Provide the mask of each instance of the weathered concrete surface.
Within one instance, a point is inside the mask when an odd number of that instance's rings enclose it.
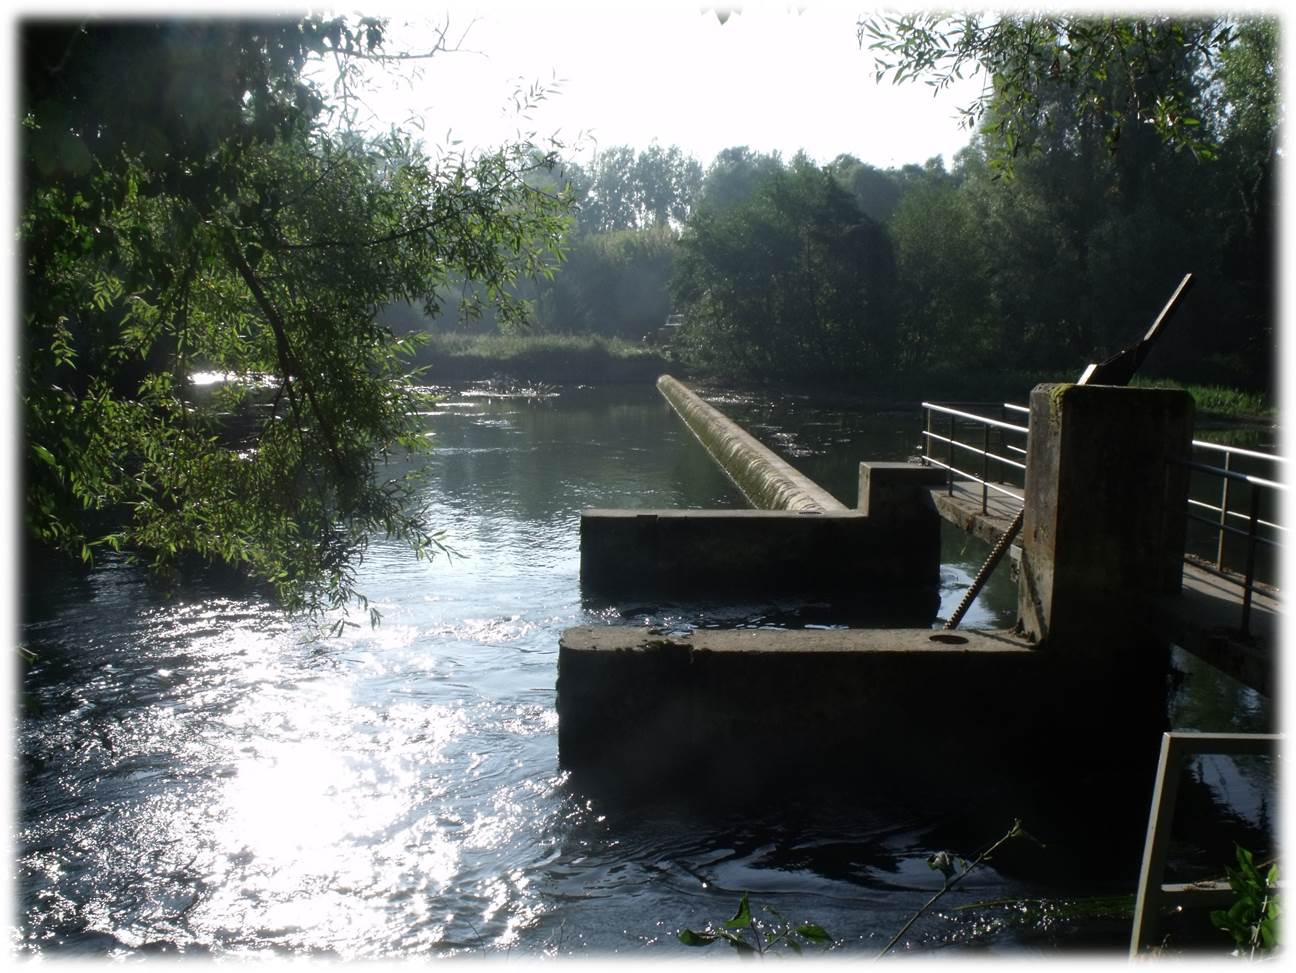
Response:
[[[699,630],[683,636],[621,626],[568,629],[560,643],[558,689],[560,759],[568,768],[612,768],[642,780],[661,775],[703,776],[743,768],[739,778],[795,767],[886,780],[901,772],[934,782],[991,780],[997,771],[1089,757],[1111,760],[1164,730],[1165,639],[1154,632],[1148,605],[1179,587],[1188,474],[1172,461],[1189,456],[1192,399],[1171,391],[1083,386],[1042,386],[1034,391],[1021,576],[1024,638],[1003,632],[938,632],[927,628],[824,630]],[[729,583],[746,595],[773,590],[876,591],[939,570],[939,519],[931,493],[940,471],[908,470],[906,464],[861,464],[860,512],[686,511],[586,511],[582,518],[582,582],[591,586],[612,579],[631,590],[720,591]],[[930,528],[938,539],[933,552],[920,540]]]
[[[696,630],[683,636],[621,626],[568,628],[560,642],[557,697],[560,760],[565,768],[613,769],[637,779],[718,773],[726,767],[781,773],[798,768],[863,775],[898,771],[937,782],[966,775],[986,781],[996,766],[1012,765],[1026,772],[1032,759],[1076,739],[1079,726],[1088,734],[1125,729],[1117,712],[1092,697],[1071,698],[1053,668],[1054,659],[1008,632],[868,629],[830,630]],[[1153,740],[1161,725],[1154,704],[1137,709],[1137,719],[1152,721]]]
[[[882,523],[908,526],[917,523],[939,525],[932,516],[931,488],[945,482],[945,472],[939,468],[924,466],[918,463],[870,461],[859,463],[858,509],[860,513]]]
[[[888,599],[884,619],[897,624],[929,625],[939,607],[939,520],[927,491],[940,479],[940,471],[908,463],[861,463],[859,483],[860,511],[844,506],[670,376],[661,376],[658,384],[664,396],[759,510],[700,510],[586,509],[580,518],[582,592],[589,601],[624,598],[703,601],[732,596],[745,601],[770,598],[831,599],[848,612],[876,601],[880,593],[904,592]]]
[[[748,599],[790,596],[838,599],[844,604],[881,592],[918,591],[923,612],[911,618],[909,624],[929,624],[939,606],[939,520],[931,510],[927,522],[904,520],[890,523],[851,511],[825,513],[743,510],[640,510],[590,509],[581,512],[581,586],[586,597],[709,599],[727,595]]]
[[[664,374],[657,380],[658,389],[751,504],[756,509],[819,512],[844,512],[847,507],[673,377]]]
[[[1103,667],[1119,664],[1122,640],[1132,640],[1146,630],[1148,600],[1180,591],[1187,509],[1188,470],[1180,464],[1190,457],[1193,410],[1192,397],[1184,391],[1103,386],[1041,385],[1032,391],[1020,577],[1019,610],[1024,631],[1054,652],[1073,653]]]

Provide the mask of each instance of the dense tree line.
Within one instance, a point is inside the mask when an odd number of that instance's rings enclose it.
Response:
[[[1032,78],[997,78],[999,96],[985,105],[979,134],[948,170],[937,162],[881,172],[846,155],[823,167],[728,150],[711,165],[695,215],[684,228],[674,294],[687,320],[683,347],[690,359],[709,367],[767,375],[861,377],[894,369],[1075,370],[1134,341],[1185,271],[1199,278],[1192,298],[1151,367],[1183,380],[1266,388],[1273,377],[1277,133],[1276,26],[1256,19],[1231,25],[1153,23],[1132,70],[1106,42],[1117,28],[1090,25],[1083,89],[1064,67]],[[1119,22],[1116,27],[1142,37],[1138,24]],[[1182,114],[1166,120],[1167,104]]]
[[[828,172],[799,155],[786,166],[771,164],[744,188],[745,194],[727,194],[741,169],[713,168],[710,186],[721,190],[714,201],[705,195],[682,237],[674,293],[686,321],[680,340],[686,356],[710,368],[741,369],[759,374],[854,373],[867,368],[870,361],[893,359],[896,317],[891,305],[896,292],[893,252],[883,226],[862,213],[849,192]]]
[[[1276,25],[1271,21],[1052,18],[976,19],[951,33],[926,14],[860,26],[890,57],[891,70],[909,77],[929,62],[948,72],[974,58],[995,73],[985,101],[972,108],[977,134],[958,158],[882,171],[846,154],[825,165],[734,147],[720,152],[705,170],[676,150],[611,148],[586,168],[567,164],[565,185],[578,207],[566,241],[568,260],[534,292],[534,320],[541,329],[637,337],[678,311],[687,321],[676,351],[692,365],[734,374],[859,377],[902,369],[962,368],[1070,372],[1135,340],[1185,271],[1198,276],[1194,294],[1148,368],[1184,380],[1263,389],[1273,381],[1278,96]]]

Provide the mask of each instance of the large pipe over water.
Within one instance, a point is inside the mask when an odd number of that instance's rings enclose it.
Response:
[[[668,375],[658,378],[658,389],[754,508],[758,509],[800,511],[808,513],[844,512],[850,509],[781,458],[679,381]]]

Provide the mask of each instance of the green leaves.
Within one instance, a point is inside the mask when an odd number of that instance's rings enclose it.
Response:
[[[386,464],[426,450],[425,399],[407,365],[416,343],[377,324],[376,311],[395,299],[435,303],[451,282],[478,281],[516,320],[525,309],[510,297],[516,278],[550,265],[566,224],[562,201],[530,187],[527,177],[552,161],[525,144],[437,164],[398,132],[373,141],[323,125],[324,95],[300,75],[305,63],[326,50],[351,58],[380,56],[382,21],[307,18],[299,22],[206,21],[76,26],[26,25],[23,148],[29,178],[23,199],[24,299],[23,394],[28,441],[27,516],[32,533],[86,563],[105,544],[166,572],[189,560],[220,562],[273,587],[285,605],[325,622],[351,606],[370,610],[356,586],[356,570],[374,533],[404,542],[422,558],[444,550],[421,508],[417,481]],[[89,167],[42,167],[43,135],[51,127],[95,135]],[[202,370],[235,377],[227,387],[195,387],[188,378]],[[142,82],[108,84],[130,71]]]
[[[894,84],[921,78],[938,91],[974,70],[984,70],[990,83],[985,93],[962,110],[967,127],[983,126],[981,132],[994,142],[995,158],[1007,171],[1020,152],[1035,150],[1034,132],[1055,120],[1050,103],[1069,101],[1083,123],[1100,128],[1109,147],[1115,148],[1122,132],[1147,124],[1166,142],[1202,158],[1213,156],[1212,139],[1192,106],[1202,101],[1211,73],[1235,39],[1231,23],[1216,19],[1132,18],[1025,15],[946,15],[919,13],[861,18],[857,24],[857,41],[874,53],[877,83],[890,77]]]
[[[705,197],[680,241],[673,287],[677,309],[685,319],[678,347],[695,364],[726,371],[821,379],[859,372],[889,360],[894,333],[894,254],[884,229],[860,211],[852,195],[838,183],[831,171],[800,155],[786,165],[753,166],[741,196]],[[749,160],[732,159],[735,170]]]
[[[753,924],[748,895],[744,894],[733,917],[724,922],[724,928],[732,930],[750,928]]]
[[[1237,867],[1226,869],[1230,887],[1238,898],[1229,909],[1211,912],[1210,918],[1213,925],[1226,932],[1232,937],[1236,947],[1235,954],[1253,958],[1257,952],[1272,952],[1280,945],[1279,922],[1281,915],[1280,901],[1277,889],[1279,867],[1274,862],[1263,875],[1255,865],[1253,853],[1239,846],[1235,846]]]
[[[762,911],[772,917],[773,921],[758,919],[752,913],[748,894],[744,893],[733,916],[718,926],[710,922],[701,932],[684,928],[676,936],[683,945],[694,947],[705,947],[717,941],[725,941],[740,954],[761,955],[780,943],[800,956],[805,945],[831,947],[833,940],[829,933],[816,923],[808,922],[792,924],[770,906],[762,906]]]
[[[687,946],[697,947],[709,945],[717,939],[718,935],[714,933],[704,932],[699,933],[686,928],[679,933],[677,937],[681,943]]]

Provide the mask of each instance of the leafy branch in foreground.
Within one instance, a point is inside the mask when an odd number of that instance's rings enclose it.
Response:
[[[472,280],[508,321],[524,317],[526,307],[510,296],[518,278],[551,272],[566,223],[564,197],[532,188],[529,177],[556,157],[523,143],[478,156],[431,160],[420,144],[397,132],[373,139],[330,126],[326,98],[304,71],[323,56],[375,56],[383,51],[381,21],[308,18],[302,20],[25,23],[21,80],[23,186],[20,227],[24,274],[21,390],[24,404],[26,517],[30,534],[41,543],[89,563],[103,550],[121,551],[165,572],[189,558],[223,563],[273,587],[285,605],[315,619],[365,602],[355,576],[372,536],[386,535],[425,557],[445,548],[418,503],[417,479],[388,465],[428,447],[420,414],[428,408],[411,360],[417,341],[378,323],[376,313],[392,301],[418,302],[434,313],[446,293]],[[198,372],[223,373],[232,381],[206,393],[191,380]]]
[[[1203,72],[1212,68],[1235,39],[1235,24],[1226,18],[1056,16],[965,13],[959,16],[922,12],[861,18],[857,24],[857,41],[875,53],[876,80],[908,81],[921,78],[937,92],[982,69],[988,77],[982,93],[960,111],[971,128],[985,120],[1006,164],[1030,146],[1041,121],[1047,121],[1062,96],[1101,131],[1113,149],[1123,133],[1142,125],[1150,126],[1164,141],[1198,155],[1211,155],[1210,139],[1193,107]]]
[[[1281,916],[1280,899],[1278,893],[1278,865],[1273,862],[1262,876],[1255,862],[1253,854],[1240,846],[1236,846],[1237,868],[1226,868],[1230,887],[1238,897],[1230,909],[1214,911],[1210,916],[1212,925],[1230,934],[1235,944],[1234,955],[1254,959],[1257,952],[1268,953],[1275,951],[1280,945],[1279,922]]]
[[[678,935],[678,940],[686,946],[703,947],[717,941],[725,941],[740,954],[763,955],[781,943],[799,956],[803,951],[803,945],[831,947],[833,941],[829,933],[819,925],[811,922],[791,923],[770,906],[763,906],[762,911],[770,916],[771,920],[762,919],[752,913],[748,895],[744,894],[733,917],[717,925],[710,921],[701,932],[685,928]]]

